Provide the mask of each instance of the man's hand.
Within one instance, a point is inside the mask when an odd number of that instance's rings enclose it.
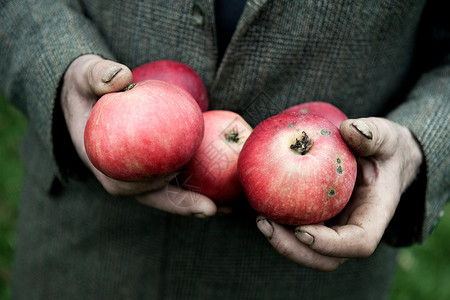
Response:
[[[140,203],[173,213],[182,215],[211,216],[215,214],[217,209],[213,201],[202,195],[168,184],[177,174],[171,174],[139,182],[122,182],[108,177],[95,168],[89,160],[84,147],[84,129],[91,110],[96,102],[103,94],[121,91],[132,82],[132,73],[126,66],[113,61],[105,60],[95,55],[84,55],[73,61],[65,73],[61,96],[61,104],[68,130],[76,150],[81,159],[94,174],[106,191],[113,195],[120,196],[135,196]]]
[[[354,152],[357,157],[358,167],[357,182],[350,201],[341,213],[332,220],[332,224],[322,224],[299,226],[293,230],[285,227],[269,220],[263,216],[258,217],[257,226],[279,253],[299,264],[312,268],[324,271],[331,271],[350,258],[362,258],[370,256],[375,250],[396,209],[402,193],[414,179],[418,172],[423,159],[420,147],[408,129],[388,120],[379,118],[345,120],[340,127],[341,134],[348,145]]]

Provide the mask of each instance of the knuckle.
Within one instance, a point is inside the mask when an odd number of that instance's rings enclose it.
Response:
[[[106,185],[108,186],[104,186],[104,188],[108,194],[112,195],[110,196],[118,197],[125,196],[125,193],[116,187],[110,186]]]
[[[127,196],[128,195],[124,189],[123,189],[119,186],[107,180],[100,179],[100,182],[106,192],[112,196],[117,197]]]
[[[290,242],[283,241],[279,241],[279,240],[277,241],[273,241],[272,244],[276,251],[280,254],[285,257],[292,257],[294,253],[292,249],[293,248]]]
[[[366,258],[370,256],[374,253],[375,250],[377,245],[375,243],[371,242],[366,242],[361,245],[359,251],[358,250],[359,254],[358,256],[361,258]]]
[[[348,260],[349,259],[344,258],[330,257],[320,257],[311,262],[311,267],[317,270],[324,272],[332,272],[338,269],[344,262]]]
[[[320,271],[327,272],[332,272],[338,269],[341,264],[338,262],[333,262],[335,263],[331,263],[321,267],[322,268],[319,268]]]

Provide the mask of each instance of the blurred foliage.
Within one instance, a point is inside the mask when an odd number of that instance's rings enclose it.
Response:
[[[23,167],[19,160],[18,149],[25,130],[26,122],[25,117],[8,103],[0,96],[0,299],[10,299],[10,293],[9,284],[11,277],[11,267],[13,256],[15,222],[18,211],[18,201],[20,193],[21,180],[23,173]]]
[[[26,127],[26,120],[22,114],[3,99],[0,94],[0,300],[10,299],[10,285],[14,243],[15,220],[17,216],[21,182],[23,174],[23,167],[19,159],[18,149]],[[391,300],[405,300],[428,299],[439,300],[450,299],[450,217],[450,206],[447,206],[445,215],[435,231],[424,244],[402,249],[399,255],[399,265],[392,291]]]
[[[426,300],[445,300],[450,299],[450,205],[446,205],[444,216],[435,230],[422,245],[416,245],[401,250],[398,259],[398,268],[391,296],[391,300]]]

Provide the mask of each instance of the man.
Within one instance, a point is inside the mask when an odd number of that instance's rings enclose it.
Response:
[[[13,291],[17,298],[148,298],[166,299],[321,298],[345,298],[378,299],[387,297],[395,265],[396,249],[388,245],[400,246],[425,241],[448,198],[449,153],[448,146],[449,102],[448,29],[442,1],[356,1],[350,2],[286,1],[255,1],[245,3],[230,41],[222,44],[212,1],[120,1],[71,1],[30,3],[16,0],[2,5],[0,19],[4,42],[0,49],[2,91],[28,115],[30,127],[24,142],[25,179],[19,220]],[[238,111],[255,126],[259,121],[290,106],[307,101],[328,101],[342,109],[351,119],[341,125],[341,134],[358,157],[359,177],[351,201],[332,226],[316,225],[287,228],[255,214],[244,201],[236,203],[231,214],[216,214],[217,208],[210,199],[198,194],[194,205],[182,207],[176,205],[161,181],[130,183],[111,180],[93,168],[85,154],[83,140],[84,124],[95,101],[103,94],[120,90],[132,81],[129,69],[156,59],[178,60],[190,65],[202,76],[210,95],[210,108]],[[190,192],[171,186],[180,198]]]

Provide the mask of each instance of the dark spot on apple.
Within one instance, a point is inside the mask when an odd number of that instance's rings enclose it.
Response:
[[[328,136],[331,135],[331,131],[327,129],[323,128],[325,129],[321,129],[320,134],[324,136]]]
[[[343,170],[340,164],[336,170],[336,171],[338,174],[342,174],[343,172]]]
[[[291,128],[292,128],[294,127],[294,123],[291,122],[291,124],[290,122],[288,126]]]
[[[329,197],[334,197],[336,193],[337,192],[333,189],[331,189],[328,194]]]
[[[337,163],[340,164],[341,162],[340,158],[337,158]]]
[[[225,132],[224,134],[224,138],[225,138],[227,142],[238,143],[239,141],[239,133],[237,129],[235,128],[234,128],[229,132]]]

